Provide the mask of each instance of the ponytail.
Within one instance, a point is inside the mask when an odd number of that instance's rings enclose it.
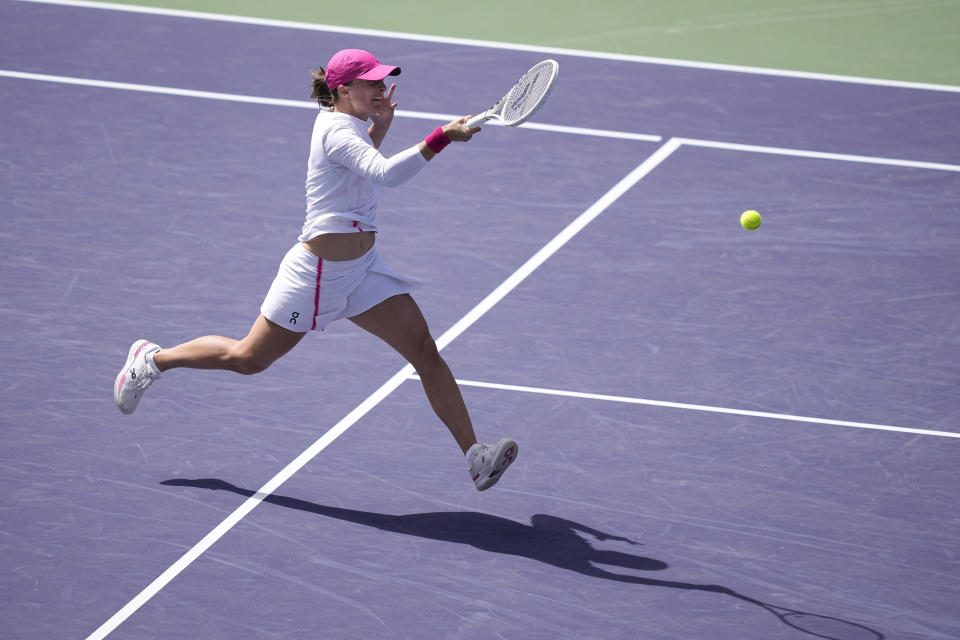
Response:
[[[331,90],[326,83],[326,76],[324,68],[322,67],[311,71],[312,83],[312,90],[311,99],[316,100],[322,109],[332,109],[338,97],[335,90]]]

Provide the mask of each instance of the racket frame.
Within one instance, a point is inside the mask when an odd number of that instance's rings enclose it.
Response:
[[[506,125],[513,127],[518,126],[534,115],[546,101],[550,95],[555,84],[559,69],[559,65],[554,59],[547,59],[531,67],[495,105],[486,111],[469,119],[466,124],[470,128],[475,128],[491,120],[499,120],[501,124],[505,124],[500,115],[502,108],[509,100],[512,95],[520,86],[524,78],[539,67],[545,65],[550,67],[551,75],[548,81],[547,89],[532,108],[520,118]]]

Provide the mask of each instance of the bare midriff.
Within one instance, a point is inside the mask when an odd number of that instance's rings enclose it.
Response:
[[[375,244],[376,231],[363,231],[354,233],[333,233],[319,235],[301,244],[311,253],[323,259],[333,261],[343,261],[356,259],[367,253]]]

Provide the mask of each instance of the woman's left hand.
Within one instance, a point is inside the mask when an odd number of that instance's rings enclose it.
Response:
[[[371,119],[374,126],[381,129],[385,132],[389,127],[393,118],[395,109],[399,103],[391,101],[396,88],[396,84],[391,84],[383,99],[380,103],[380,108],[371,114]]]

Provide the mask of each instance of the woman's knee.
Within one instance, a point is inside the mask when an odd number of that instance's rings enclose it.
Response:
[[[252,375],[260,373],[264,371],[273,363],[273,359],[266,358],[260,354],[238,345],[228,353],[227,359],[229,367],[232,371],[245,375]]]
[[[415,341],[415,348],[411,357],[410,362],[418,372],[431,369],[444,363],[439,353],[436,343],[428,331],[426,332]]]
[[[235,343],[226,356],[227,367],[235,372],[246,375],[261,373],[290,350],[304,337],[304,333],[293,332],[269,321],[261,315],[254,324],[249,333],[245,338]]]

